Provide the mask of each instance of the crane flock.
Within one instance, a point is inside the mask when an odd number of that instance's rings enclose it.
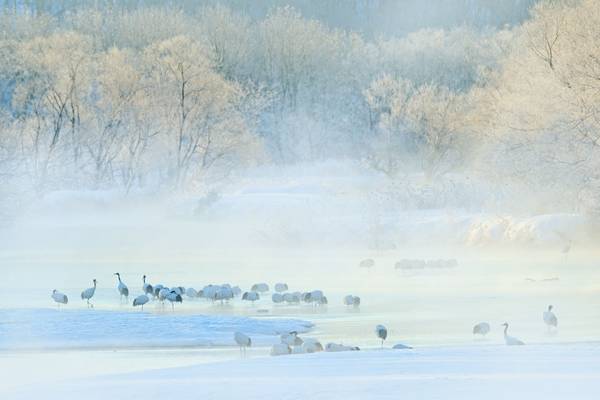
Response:
[[[264,282],[253,284],[249,291],[243,292],[239,286],[232,286],[228,284],[209,284],[198,290],[192,287],[175,286],[169,287],[162,284],[153,285],[147,282],[147,275],[142,275],[141,293],[134,298],[132,307],[140,307],[142,311],[145,305],[154,300],[164,307],[165,300],[169,302],[173,311],[176,303],[183,303],[183,295],[189,300],[202,299],[223,304],[230,301],[236,297],[240,297],[244,301],[254,303],[261,300],[261,296],[269,292],[270,286]],[[270,352],[272,356],[295,354],[314,353],[324,351],[329,352],[352,351],[360,350],[360,347],[331,342],[323,346],[318,339],[310,338],[301,338],[296,331],[280,334],[280,342],[273,345]],[[318,289],[304,292],[290,292],[287,284],[280,282],[273,285],[274,291],[271,296],[271,301],[276,305],[297,305],[302,303],[315,307],[327,306],[328,300],[323,291]],[[558,320],[553,311],[553,306],[549,305],[542,315],[542,319],[549,331],[555,331],[558,326]],[[240,355],[245,357],[247,348],[252,346],[252,339],[242,332],[234,332],[234,340],[240,348]],[[87,308],[95,307],[91,301],[95,297],[97,286],[97,279],[92,280],[93,286],[81,291],[81,299],[86,301]],[[117,283],[117,288],[121,301],[127,301],[130,292],[128,287],[123,281],[120,273],[116,271]],[[504,327],[503,336],[506,345],[513,346],[526,344],[521,340],[508,334],[509,323],[505,322],[500,326]],[[487,322],[480,322],[472,327],[472,334],[484,337],[491,331],[491,325]],[[58,307],[68,304],[68,296],[55,288],[50,296]],[[358,308],[361,304],[361,297],[350,294],[343,297],[342,304],[347,307]],[[384,325],[379,324],[374,328],[377,339],[381,341],[381,349],[388,337],[389,331]],[[370,268],[375,265],[370,259],[361,261],[361,267]],[[392,349],[412,349],[412,347],[398,342]]]

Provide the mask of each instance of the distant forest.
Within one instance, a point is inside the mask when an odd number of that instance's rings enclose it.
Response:
[[[185,0],[177,1],[143,0],[3,0],[5,13],[47,14],[64,18],[71,12],[87,9],[102,11],[126,12],[145,7],[165,7],[171,9],[179,9],[187,13],[193,13],[207,6],[223,5],[255,19],[263,19],[271,9],[290,5],[299,11],[307,18],[317,19],[330,26],[360,32],[366,35],[391,34],[404,34],[424,28],[450,28],[461,25],[484,27],[490,26],[499,27],[518,24],[528,18],[530,7],[538,0],[351,0]]]

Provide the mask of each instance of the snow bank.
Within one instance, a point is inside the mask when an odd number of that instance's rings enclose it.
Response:
[[[582,236],[586,227],[586,221],[583,216],[576,214],[553,214],[551,215],[543,215],[521,218],[507,216],[499,217],[485,216],[473,221],[466,236],[466,243],[472,245],[478,245],[496,243],[511,243],[545,245],[566,245],[571,241]]]
[[[117,191],[65,191],[50,193],[42,198],[19,223],[23,229],[13,236],[24,241],[34,238],[43,243],[49,237],[56,236],[51,232],[40,232],[40,228],[65,226],[78,237],[77,228],[114,227],[134,230],[143,226],[145,231],[123,231],[123,235],[138,238],[141,243],[148,240],[146,232],[169,229],[171,241],[165,245],[174,249],[190,237],[197,237],[212,245],[229,244],[269,246],[359,246],[385,250],[426,243],[482,245],[500,243],[548,245],[565,244],[570,239],[584,236],[586,219],[581,215],[567,214],[500,216],[485,212],[486,194],[492,189],[479,182],[460,175],[452,175],[431,183],[421,174],[412,174],[392,180],[355,162],[342,160],[318,163],[283,166],[266,166],[250,169],[226,182],[206,188],[206,193],[166,195],[138,192],[125,195]]]
[[[488,399],[542,399],[547,400],[573,398],[576,393],[578,399],[597,399],[600,395],[600,347],[596,344],[525,346],[517,348],[498,346],[431,347],[405,351],[385,350],[373,350],[299,355],[292,357],[268,357],[203,364],[189,367],[145,371],[133,373],[75,380],[47,385],[32,385],[19,391],[7,394],[10,399],[27,399],[41,397],[45,399],[105,399],[109,398],[150,399],[198,397],[203,399],[242,398],[246,400],[271,398],[278,399],[345,400],[374,398],[381,399]]]
[[[269,343],[271,338],[281,333],[290,331],[307,332],[313,325],[309,322],[296,319],[254,318],[230,316],[184,315],[170,315],[139,312],[117,312],[92,310],[11,309],[13,310],[0,310],[0,349],[41,348],[75,348],[169,346],[199,346],[234,345],[233,336],[234,331],[240,331],[252,337],[254,343]]]

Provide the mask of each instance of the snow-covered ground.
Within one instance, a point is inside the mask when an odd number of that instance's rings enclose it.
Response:
[[[495,203],[497,197],[492,188],[463,176],[450,176],[441,181],[430,182],[417,173],[393,181],[353,161],[331,161],[321,163],[279,167],[264,167],[251,169],[225,182],[212,186],[203,194],[158,195],[144,192],[131,193],[127,196],[117,191],[63,191],[46,194],[17,216],[11,229],[0,231],[0,237],[12,251],[19,251],[23,243],[34,244],[49,254],[63,246],[65,240],[70,244],[88,248],[107,246],[116,251],[125,248],[140,247],[140,243],[162,250],[166,248],[193,253],[199,243],[213,248],[233,245],[237,247],[338,247],[389,250],[430,243],[465,246],[510,245],[545,247],[561,249],[572,242],[589,242],[589,219],[579,214],[542,211],[524,211],[524,200],[514,202],[514,209],[499,208]]]
[[[104,399],[108,398],[139,399],[190,398],[212,399],[233,398],[256,399],[274,398],[281,399],[430,399],[566,399],[597,399],[600,395],[600,342],[571,345],[536,345],[517,347],[495,346],[429,347],[410,350],[388,350],[370,349],[356,352],[315,354],[230,360],[175,368],[169,368],[57,381],[33,386],[13,388],[5,393],[5,398],[18,399],[42,398],[53,399]],[[62,358],[55,359],[54,368],[62,368]]]

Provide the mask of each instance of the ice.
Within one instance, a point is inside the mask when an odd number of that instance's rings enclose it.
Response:
[[[234,345],[233,332],[240,331],[252,336],[256,343],[269,343],[277,334],[290,331],[307,332],[313,325],[309,322],[297,319],[275,318],[252,318],[236,316],[204,315],[174,315],[143,312],[125,312],[96,310],[0,309],[0,350],[33,349],[105,348],[202,346],[227,346]]]

